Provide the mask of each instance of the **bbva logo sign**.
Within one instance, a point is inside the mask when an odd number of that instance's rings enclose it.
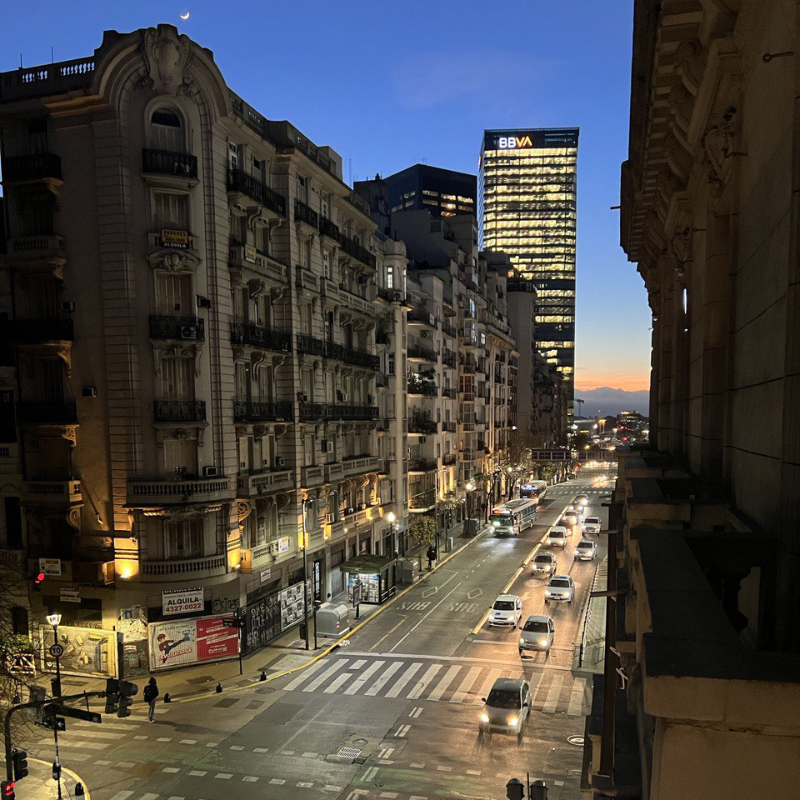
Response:
[[[529,135],[520,137],[514,136],[509,137],[498,137],[498,149],[515,149],[527,147],[532,147],[532,141]]]

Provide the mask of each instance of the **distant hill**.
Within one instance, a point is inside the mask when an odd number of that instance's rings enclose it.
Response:
[[[576,388],[575,397],[584,400],[580,413],[583,417],[598,416],[600,411],[604,415],[615,415],[624,410],[634,410],[646,416],[649,416],[649,391],[645,390],[639,391],[629,391],[608,387],[601,387],[591,390],[581,390]],[[576,406],[576,415],[578,412],[578,406]]]

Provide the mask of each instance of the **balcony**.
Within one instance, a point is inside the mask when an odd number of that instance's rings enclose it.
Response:
[[[58,481],[40,480],[32,480],[23,482],[23,499],[41,504],[76,505],[82,502],[82,495],[80,480],[62,480]]]
[[[302,467],[301,474],[301,481],[303,487],[318,485],[324,482],[324,467],[321,465],[312,465],[308,466]]]
[[[392,288],[379,288],[377,294],[377,296],[389,302],[398,302],[403,303],[406,301],[402,291]]]
[[[382,465],[382,460],[376,456],[356,456],[342,459],[343,476],[347,477],[368,472],[379,472]]]
[[[327,356],[328,342],[305,334],[297,334],[297,352],[324,357]]]
[[[419,492],[413,491],[410,486],[409,497],[409,509],[419,511],[432,509],[436,503],[436,492],[435,488],[425,489]]]
[[[290,422],[294,421],[293,405],[291,401],[264,401],[235,399],[234,404],[234,420],[238,422]]]
[[[341,234],[337,225],[327,218],[323,216],[319,216],[319,230],[321,234],[339,242],[341,237]]]
[[[59,156],[51,153],[38,153],[11,157],[3,160],[3,181],[6,185],[30,183],[38,181],[62,181],[61,160]]]
[[[457,423],[454,421],[446,421],[442,423],[442,428],[443,432],[450,433],[457,433]]]
[[[228,169],[228,192],[243,194],[259,203],[266,208],[281,216],[286,217],[286,201],[284,197],[265,185],[261,181],[239,169]]]
[[[227,570],[227,559],[225,555],[216,555],[214,556],[180,560],[156,561],[142,561],[140,568],[140,580],[154,582],[184,580],[197,580],[215,577],[226,574]]]
[[[143,158],[143,172],[147,173],[167,175],[193,179],[198,179],[197,156],[180,152],[143,148],[142,152]]]
[[[319,229],[319,215],[306,204],[296,199],[295,204],[294,215],[295,221],[307,224],[308,225],[315,229]]]
[[[107,586],[115,583],[115,563],[112,559],[108,561],[72,561],[72,581],[79,584],[97,586]]]
[[[407,389],[409,395],[419,395],[431,398],[438,396],[438,388],[433,381],[413,377],[408,380]]]
[[[231,326],[231,342],[236,345],[250,345],[262,348],[285,352],[291,352],[291,333],[283,331],[274,330],[249,322],[233,322]]]
[[[442,396],[448,398],[453,399],[456,397],[457,391],[454,387],[444,387],[441,392]]]
[[[471,462],[476,459],[476,455],[475,451],[469,449],[459,450],[459,458],[463,461],[467,462]]]
[[[452,453],[448,453],[443,456],[442,460],[443,466],[454,466],[457,462],[457,458],[456,454]]]
[[[204,323],[203,318],[160,315],[151,315],[149,318],[150,338],[157,340],[173,340],[201,342],[205,340]]]
[[[385,388],[389,386],[389,376],[382,372],[376,372],[376,386],[379,388]]]
[[[39,319],[19,319],[0,322],[0,339],[8,339],[18,345],[29,345],[55,341],[74,341],[74,328],[72,319],[56,318],[43,318]]]
[[[329,357],[337,359],[349,364],[366,368],[373,371],[377,371],[380,367],[380,357],[369,352],[346,347],[328,342],[329,352]]]
[[[414,360],[432,363],[438,363],[438,354],[432,349],[418,344],[414,344],[408,346],[408,357],[410,360]]]
[[[415,416],[412,415],[408,422],[408,433],[427,434],[434,434],[438,432],[438,423],[433,419],[429,417]]]
[[[165,505],[171,505],[191,503],[213,503],[231,499],[233,494],[230,478],[224,477],[203,478],[178,475],[174,477],[158,477],[151,479],[137,479],[129,480],[127,486],[127,504],[129,508],[144,508]]]
[[[355,258],[367,266],[374,270],[376,267],[376,257],[369,251],[353,239],[343,234],[340,234],[339,242],[342,251]]]
[[[340,298],[348,307],[348,311],[355,311],[371,319],[375,317],[376,311],[371,296],[375,289],[372,284],[358,283],[353,287],[352,283],[347,281],[343,281],[338,285],[341,291],[346,293],[346,297]]]
[[[288,270],[286,265],[275,258],[251,245],[247,245],[231,236],[229,251],[229,267],[233,270],[241,270],[246,267],[251,269],[274,281],[277,285],[286,284],[288,280]]]
[[[461,393],[461,398],[460,398],[462,402],[470,403],[474,403],[476,400],[476,396],[474,392],[469,391],[465,391]]]
[[[454,338],[456,337],[456,329],[454,325],[450,322],[446,320],[442,320],[442,332],[445,334]]]
[[[75,402],[65,401],[25,401],[17,404],[17,419],[22,424],[46,424],[65,425],[76,424],[78,421]]]
[[[473,361],[462,361],[460,365],[460,369],[463,374],[475,374],[477,370],[477,363]]]
[[[254,472],[248,474],[240,474],[237,479],[237,497],[245,498],[257,496],[294,487],[294,471],[290,469]]]
[[[340,480],[344,477],[344,465],[340,462],[333,462],[324,465],[324,477],[325,483],[333,483]]]
[[[438,465],[436,459],[424,458],[412,458],[409,462],[409,473],[418,473],[435,471]]]
[[[206,422],[206,406],[205,401],[189,400],[154,400],[154,422]]]
[[[378,419],[378,406],[356,405],[344,403],[323,403],[300,401],[300,421],[321,420],[371,421]]]
[[[445,349],[442,354],[442,363],[448,367],[455,368],[456,364],[456,355],[453,351]]]
[[[422,308],[415,308],[407,313],[407,320],[409,324],[423,324],[435,329],[437,326],[437,319],[435,314],[429,312]]]
[[[20,262],[47,261],[64,261],[66,257],[65,247],[63,238],[55,234],[41,234],[43,235],[26,236],[9,239],[8,244],[8,260],[16,263]]]

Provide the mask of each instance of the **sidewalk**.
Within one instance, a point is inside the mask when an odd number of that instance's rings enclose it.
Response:
[[[242,675],[238,659],[221,662],[215,662],[155,673],[160,693],[159,703],[169,694],[171,700],[180,701],[214,692],[218,682],[225,689],[247,686],[259,681],[262,673],[271,680],[287,672],[304,666],[336,647],[339,640],[319,638],[318,649],[314,650],[314,622],[310,613],[309,620],[309,650],[305,650],[305,641],[301,639],[299,626],[290,629],[264,647],[242,659]],[[453,526],[448,535],[454,538],[454,549],[448,553],[443,551],[439,560],[430,572],[425,566],[427,561],[424,556],[427,546],[410,551],[404,558],[416,559],[423,554],[423,567],[418,582],[436,570],[489,529],[483,525],[475,535],[463,534],[463,526]],[[85,691],[102,691],[105,687],[105,680],[88,676],[64,676],[62,678],[62,694],[75,694]],[[349,609],[351,631],[391,604],[413,584],[399,584],[395,596],[380,606],[361,604],[358,620],[354,608]],[[37,682],[50,692],[51,673],[42,673]],[[141,700],[143,688],[149,677],[129,678],[140,687],[136,700]]]
[[[52,765],[42,760],[28,756],[29,775],[15,784],[15,795],[18,800],[57,800],[58,794],[57,783],[52,777]],[[91,800],[89,791],[78,774],[62,766],[61,785],[63,798]],[[75,789],[78,782],[83,787],[84,795],[76,795]],[[0,767],[5,778],[5,762],[0,759]]]

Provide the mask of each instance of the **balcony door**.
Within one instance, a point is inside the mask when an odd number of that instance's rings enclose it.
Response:
[[[197,448],[195,440],[185,439],[166,439],[164,443],[165,475],[179,477],[197,474]]]
[[[160,315],[188,317],[193,315],[194,310],[192,300],[192,276],[188,274],[177,274],[161,272],[156,272],[156,298],[158,314]]]
[[[194,361],[190,358],[167,358],[162,360],[161,367],[161,375],[160,400],[194,400]]]
[[[37,400],[59,403],[64,401],[64,371],[63,362],[55,357],[50,359],[37,359],[35,370],[35,394]]]
[[[152,149],[183,153],[185,149],[185,138],[180,118],[173,110],[162,108],[155,111],[151,117],[150,138]]]
[[[167,522],[165,528],[165,554],[168,559],[184,559],[199,558],[203,556],[203,540],[204,536],[202,519],[190,519],[186,520],[175,520]]]

